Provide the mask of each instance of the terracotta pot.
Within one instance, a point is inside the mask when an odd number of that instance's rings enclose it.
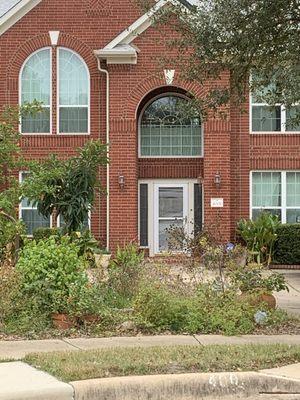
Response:
[[[86,324],[90,324],[90,325],[98,323],[100,319],[99,315],[95,314],[87,314],[81,317],[82,321]]]
[[[275,309],[276,307],[276,299],[273,294],[265,293],[260,293],[258,297],[259,301],[267,304],[270,309]]]
[[[276,299],[273,294],[267,293],[265,293],[260,291],[256,293],[254,292],[249,293],[247,292],[243,292],[240,296],[243,298],[248,298],[249,301],[251,305],[255,306],[261,303],[266,303],[269,309],[276,309]]]
[[[67,330],[75,326],[75,320],[68,315],[67,314],[53,313],[52,316],[52,320],[54,327],[60,330]]]

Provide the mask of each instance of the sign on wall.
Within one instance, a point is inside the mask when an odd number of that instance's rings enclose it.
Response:
[[[211,207],[214,208],[220,208],[224,207],[224,199],[222,198],[211,198]]]

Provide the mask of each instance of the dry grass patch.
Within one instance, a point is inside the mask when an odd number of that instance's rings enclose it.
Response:
[[[293,363],[300,362],[300,346],[278,345],[212,345],[210,346],[183,346],[119,348],[113,348],[89,351],[61,352],[34,354],[25,357],[24,361],[65,381],[70,381],[109,377],[136,375],[167,374],[172,373],[205,372],[237,371],[256,370],[277,367]]]

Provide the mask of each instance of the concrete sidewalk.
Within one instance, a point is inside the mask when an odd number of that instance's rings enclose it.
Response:
[[[116,347],[131,347],[140,346],[144,347],[159,346],[182,345],[202,345],[223,344],[227,345],[236,344],[269,344],[276,343],[295,345],[300,345],[300,335],[247,335],[228,337],[220,335],[161,335],[159,336],[146,336],[124,337],[96,338],[82,338],[68,339],[70,338],[47,340],[13,341],[0,341],[0,360],[20,360],[26,355],[32,353],[59,351],[75,351],[96,349]]]

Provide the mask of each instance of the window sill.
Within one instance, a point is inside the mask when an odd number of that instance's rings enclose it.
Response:
[[[300,135],[300,131],[285,131],[287,132],[279,131],[250,131],[250,135],[278,135]]]
[[[139,156],[139,159],[201,159],[205,157],[202,155],[200,156]]]

